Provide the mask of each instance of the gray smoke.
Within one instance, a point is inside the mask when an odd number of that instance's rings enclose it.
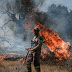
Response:
[[[31,14],[29,13],[35,10],[34,8],[37,7],[35,5],[35,1],[31,0],[3,0],[1,1],[0,2],[0,34],[1,32],[0,37],[0,46],[1,44],[3,49],[4,47],[5,51],[10,52],[25,53],[24,50],[25,52],[25,48],[27,48],[31,47],[30,43],[32,38],[32,34],[31,31],[34,26],[31,24],[29,28],[27,30],[24,25],[30,20],[29,14]]]
[[[55,4],[51,4],[53,5],[49,6],[47,12],[39,12],[41,11],[37,12],[38,18],[36,16],[36,21],[38,21],[42,24],[43,24],[47,27],[51,29],[55,32],[59,33],[59,35],[63,40],[67,42],[67,41],[71,42],[72,38],[72,30],[71,32],[72,28],[72,25],[71,27],[72,23],[72,19],[71,21],[72,17],[72,11],[69,12],[67,8],[67,7],[59,5],[57,7]]]
[[[33,21],[38,22],[39,22],[44,25],[48,28],[52,29],[54,32],[58,32],[60,37],[65,41],[69,41],[69,43],[72,39],[71,36],[72,38],[72,30],[71,32],[72,26],[71,27],[72,19],[71,21],[72,17],[72,11],[68,12],[68,11],[67,7],[59,5],[57,6],[54,4],[51,5],[47,7],[46,6],[47,10],[43,10],[45,9],[45,6],[43,6],[45,2],[44,0],[0,0],[0,43],[1,47],[0,51],[1,49],[5,50],[5,52],[23,53],[27,52],[25,50],[25,48],[30,47],[30,42],[33,37],[33,33],[32,35],[31,31],[34,27]],[[30,23],[30,27],[27,29],[23,26],[27,23],[25,22],[29,22],[30,20],[31,19],[33,20]],[[29,17],[30,14],[31,12],[33,17],[34,15],[34,17],[33,19],[30,15]]]

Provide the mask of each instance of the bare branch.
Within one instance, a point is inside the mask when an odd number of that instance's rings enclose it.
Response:
[[[1,27],[0,28],[3,29],[3,27],[11,21],[13,20],[10,20],[7,22]]]
[[[5,11],[0,17],[0,18],[5,14],[7,13]]]

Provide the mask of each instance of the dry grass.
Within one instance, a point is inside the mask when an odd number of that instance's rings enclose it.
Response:
[[[63,63],[59,65],[59,63],[55,64],[45,64],[41,63],[41,72],[72,72],[72,61],[71,62],[67,62],[67,64],[65,61],[63,65]],[[1,61],[0,64],[0,72],[27,72],[26,65],[22,66],[20,62],[18,61]],[[33,64],[32,65],[32,71],[35,72],[35,70]]]

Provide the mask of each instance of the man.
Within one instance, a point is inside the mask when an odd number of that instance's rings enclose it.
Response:
[[[35,65],[36,72],[40,72],[40,59],[41,49],[43,41],[42,35],[41,37],[39,34],[39,29],[40,28],[36,27],[34,29],[34,35],[35,35],[32,41],[31,42],[31,48],[28,49],[28,48],[25,49],[29,51],[29,52],[27,56],[27,62],[26,60],[27,64],[27,68],[28,72],[32,72],[31,69],[31,64],[32,60],[34,63],[34,67]]]

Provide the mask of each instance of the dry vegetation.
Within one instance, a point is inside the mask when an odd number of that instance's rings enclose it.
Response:
[[[69,61],[67,62],[68,61],[64,62],[58,62],[54,63],[50,61],[47,63],[43,63],[43,62],[42,60],[41,67],[41,72],[72,72],[72,60]],[[27,72],[26,65],[21,66],[23,65],[21,65],[22,63],[18,61],[1,61],[0,64],[0,72]],[[33,65],[32,63],[32,68],[33,72],[35,72],[35,70]]]

